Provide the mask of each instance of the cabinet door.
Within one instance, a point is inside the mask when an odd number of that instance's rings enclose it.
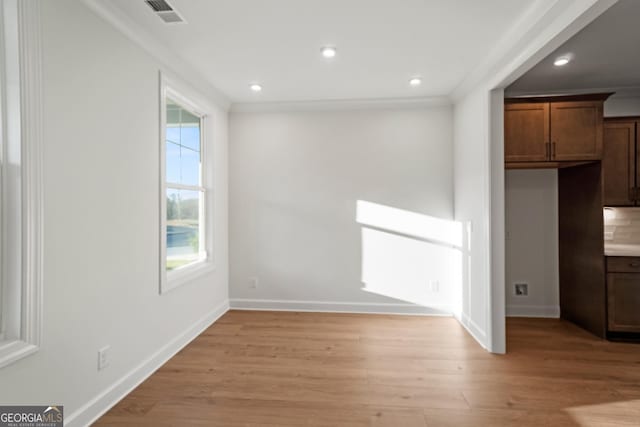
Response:
[[[598,160],[602,158],[603,122],[602,101],[586,101],[582,102],[554,102],[550,104],[551,155],[552,160],[563,161]]]
[[[547,144],[549,141],[549,103],[515,103],[505,105],[505,114],[504,118],[505,134],[505,162],[518,162],[545,161],[549,160],[548,154],[550,149]]]
[[[608,318],[608,329],[611,331],[624,332],[640,332],[640,274],[636,273],[607,273],[607,280]]]
[[[603,182],[603,197],[605,206],[630,206],[634,204],[634,198],[632,194],[635,186],[636,163],[635,158],[635,123],[631,121],[604,121],[604,142],[602,166]]]
[[[636,177],[635,175],[635,192],[636,204],[640,204],[640,189],[638,188],[640,185],[640,125],[640,121],[635,120],[633,124],[635,128],[634,139],[635,137],[635,160],[634,165]]]

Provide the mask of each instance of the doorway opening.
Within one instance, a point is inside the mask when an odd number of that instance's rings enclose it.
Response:
[[[633,21],[640,13],[640,3],[624,0],[615,4],[506,87],[504,94],[504,224],[504,291],[507,316],[564,319],[601,338],[612,339],[632,339],[640,337],[640,265],[635,257],[640,256],[640,209],[637,178],[638,128],[640,121],[640,56],[623,54],[635,51],[640,39],[640,31]]]

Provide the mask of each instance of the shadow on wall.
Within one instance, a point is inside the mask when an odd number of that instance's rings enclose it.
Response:
[[[455,314],[458,318],[462,310],[462,285],[464,272],[468,271],[469,255],[468,238],[462,223],[387,206],[366,201],[358,200],[356,208],[356,222],[361,225],[362,262],[361,278],[364,291],[400,300],[431,309],[435,313]]]

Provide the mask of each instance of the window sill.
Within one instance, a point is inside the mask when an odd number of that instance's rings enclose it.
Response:
[[[14,340],[10,341],[6,341],[0,342],[0,368],[1,368],[17,361],[38,351],[39,347],[33,344],[19,340]]]
[[[215,265],[210,259],[204,259],[184,268],[174,271],[165,273],[166,275],[160,291],[162,295],[176,288],[200,278],[209,273],[215,271]]]

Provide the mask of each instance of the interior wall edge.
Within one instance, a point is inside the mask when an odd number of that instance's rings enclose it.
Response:
[[[459,318],[456,316],[459,322],[485,350],[492,351],[488,346],[487,337],[487,333],[465,313],[463,312]]]

